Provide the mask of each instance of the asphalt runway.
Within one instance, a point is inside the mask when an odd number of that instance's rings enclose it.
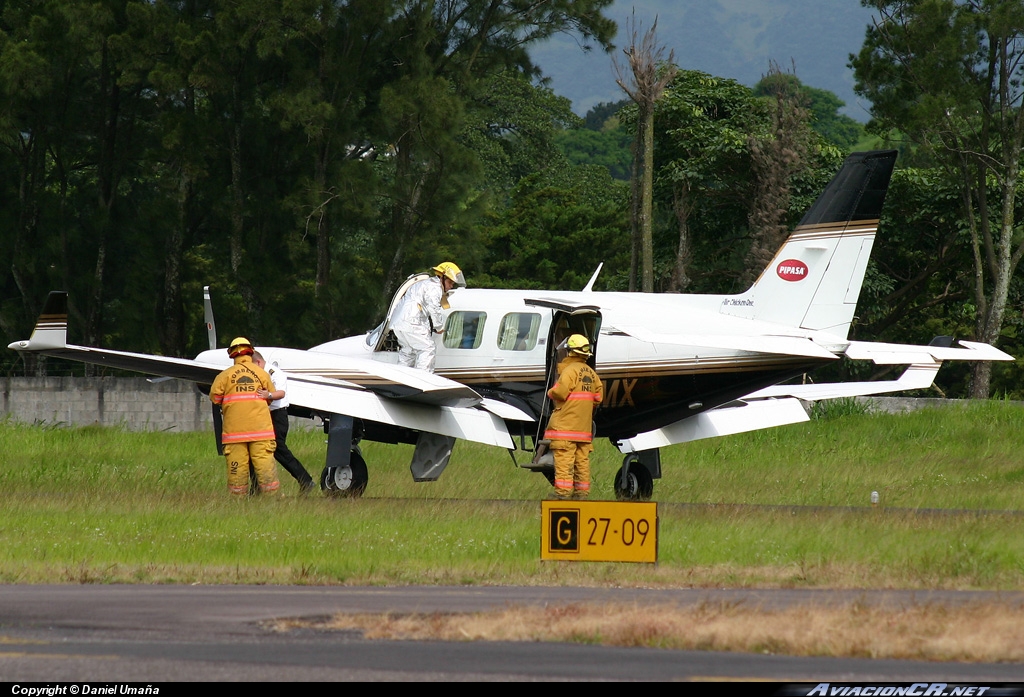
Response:
[[[751,654],[618,648],[556,643],[368,641],[357,632],[271,631],[267,621],[283,618],[324,616],[344,612],[458,612],[579,602],[627,602],[671,604],[729,603],[776,609],[794,604],[857,602],[895,607],[997,600],[1014,605],[1024,605],[1024,592],[757,590],[673,590],[522,587],[423,587],[141,586],[58,586],[0,586],[0,682],[88,682],[94,685],[113,682],[218,681],[376,681],[635,680],[718,681],[751,680],[791,683],[816,683],[820,681],[942,681],[980,684],[1024,681],[1024,664],[975,664],[859,659],[805,658]]]

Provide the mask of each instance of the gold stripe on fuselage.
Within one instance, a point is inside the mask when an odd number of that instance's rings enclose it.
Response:
[[[778,370],[789,370],[798,366],[825,362],[802,356],[751,356],[747,357],[725,357],[651,361],[641,364],[622,362],[598,364],[597,370],[602,379],[657,377],[718,373],[760,372]],[[471,368],[456,368],[436,371],[438,375],[462,384],[471,384],[511,382],[544,382],[546,371],[538,366]],[[343,380],[363,386],[389,386],[403,384],[364,372],[346,371],[318,371],[314,369],[289,370],[295,376],[308,375]]]

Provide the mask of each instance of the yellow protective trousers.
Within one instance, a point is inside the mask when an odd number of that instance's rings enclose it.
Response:
[[[239,496],[247,496],[249,491],[249,471],[251,463],[256,474],[262,494],[274,495],[280,488],[274,457],[277,442],[273,440],[257,441],[224,443],[224,452],[227,465],[227,477],[229,493]]]
[[[590,469],[589,456],[593,449],[592,443],[560,440],[552,440],[549,447],[553,454],[555,471],[554,485],[555,489],[555,494],[561,498],[570,498],[585,499],[589,496],[590,484]]]

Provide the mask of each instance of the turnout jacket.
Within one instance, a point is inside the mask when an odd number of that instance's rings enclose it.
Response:
[[[267,402],[256,393],[258,389],[276,391],[270,376],[262,369],[255,365],[251,356],[241,356],[234,359],[235,365],[221,372],[214,381],[210,391],[211,401],[221,407],[223,416],[222,443],[250,442],[276,439]]]
[[[596,373],[581,356],[568,355],[558,366],[558,381],[547,393],[555,404],[544,437],[551,440],[563,440],[579,442],[592,442],[592,432],[593,412],[596,406],[601,403],[603,396],[603,385]]]

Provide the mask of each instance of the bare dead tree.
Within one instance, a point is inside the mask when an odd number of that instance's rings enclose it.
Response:
[[[632,182],[632,222],[633,238],[629,290],[636,291],[637,261],[642,249],[642,291],[654,292],[653,234],[652,225],[653,203],[653,124],[655,104],[678,71],[674,64],[674,51],[670,52],[667,62],[663,62],[664,47],[658,45],[656,38],[657,17],[649,30],[640,38],[635,14],[626,26],[630,36],[630,45],[623,50],[628,62],[629,74],[617,60],[613,61],[617,76],[617,83],[638,107],[637,133],[634,142],[634,160]]]
[[[781,70],[778,64],[772,61],[765,81],[770,87],[769,95],[771,99],[769,130],[765,133],[751,135],[747,140],[755,182],[755,188],[748,215],[748,221],[751,243],[746,259],[744,276],[740,279],[746,284],[752,283],[758,274],[771,260],[784,241],[788,232],[785,218],[790,202],[792,177],[808,166],[808,156],[811,148],[810,113],[797,89],[797,80]]]

